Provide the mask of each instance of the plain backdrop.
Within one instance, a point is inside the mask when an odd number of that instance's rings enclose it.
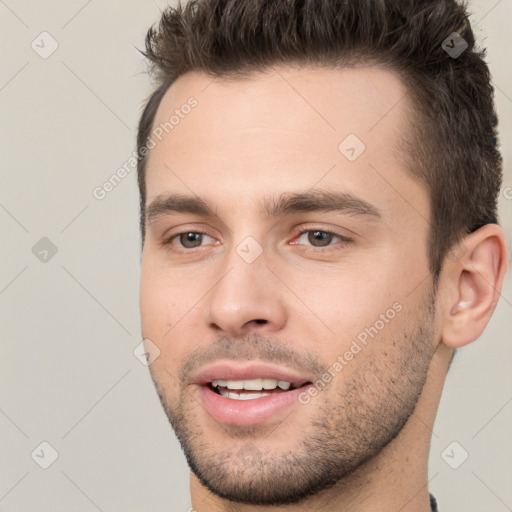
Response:
[[[138,227],[138,192],[134,170],[100,201],[92,193],[132,156],[140,110],[152,87],[144,61],[135,48],[142,48],[146,29],[158,20],[165,1],[80,0],[0,0],[0,28],[1,56],[0,77],[1,141],[0,226],[1,232],[0,301],[2,353],[0,360],[0,512],[186,511],[190,505],[187,466],[150,381],[148,370],[133,353],[140,341],[138,298],[140,247]],[[504,512],[512,509],[512,435],[512,352],[510,320],[512,313],[512,286],[510,274],[492,322],[481,339],[459,352],[449,373],[433,435],[430,462],[430,488],[440,502],[441,512]],[[511,0],[480,0],[470,3],[478,39],[488,47],[488,59],[493,74],[505,165],[505,179],[500,201],[501,221],[511,241],[512,185],[512,69],[510,65],[512,8]]]

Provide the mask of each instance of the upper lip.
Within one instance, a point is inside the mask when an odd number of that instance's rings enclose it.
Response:
[[[217,362],[201,368],[194,372],[190,379],[190,383],[198,385],[205,385],[210,383],[214,380],[246,380],[260,378],[274,379],[280,381],[285,381],[290,383],[297,387],[314,380],[313,376],[306,372],[299,372],[296,370],[277,365],[271,365],[266,363],[250,362],[225,362]]]

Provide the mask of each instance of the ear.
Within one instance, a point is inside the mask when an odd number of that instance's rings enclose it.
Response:
[[[508,258],[506,240],[502,230],[497,224],[489,224],[468,235],[459,243],[455,261],[447,261],[444,289],[446,299],[443,306],[443,324],[441,341],[447,346],[455,349],[468,344],[479,337],[490,320],[499,299],[508,265]]]

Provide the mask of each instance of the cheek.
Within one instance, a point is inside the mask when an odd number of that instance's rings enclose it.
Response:
[[[182,360],[187,347],[183,340],[197,328],[198,313],[200,309],[197,304],[199,295],[187,283],[188,281],[175,275],[148,259],[142,264],[140,281],[139,302],[141,321],[142,336],[149,339],[158,346],[161,354],[150,367],[155,378],[166,382],[170,377],[166,370],[173,368]]]
[[[302,286],[300,297],[302,301],[323,323],[329,327],[331,336],[343,344],[356,336],[366,328],[372,326],[389,310],[389,317],[394,317],[393,304],[398,301],[401,294],[399,290],[393,288],[393,283],[387,280],[382,269],[379,275],[372,276],[371,274],[359,275],[354,272],[332,273],[318,280],[318,286]],[[304,309],[303,305],[300,310]]]
[[[139,292],[139,305],[140,309],[142,330],[145,337],[161,336],[165,325],[169,325],[171,313],[173,307],[173,301],[172,296],[165,280],[160,277],[160,273],[156,270],[156,266],[144,262],[141,269],[140,287]]]

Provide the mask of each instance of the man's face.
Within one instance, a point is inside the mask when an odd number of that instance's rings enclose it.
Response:
[[[432,285],[427,256],[429,201],[424,186],[412,178],[400,157],[400,138],[407,133],[408,97],[399,80],[390,72],[374,68],[343,70],[279,68],[246,80],[225,81],[194,72],[181,77],[168,91],[159,108],[154,127],[164,123],[193,96],[198,102],[151,151],[146,174],[148,215],[142,265],[140,302],[143,334],[161,353],[149,367],[159,395],[195,475],[212,491],[231,500],[265,504],[293,502],[329,486],[378,453],[401,431],[420,395],[437,341]]]

